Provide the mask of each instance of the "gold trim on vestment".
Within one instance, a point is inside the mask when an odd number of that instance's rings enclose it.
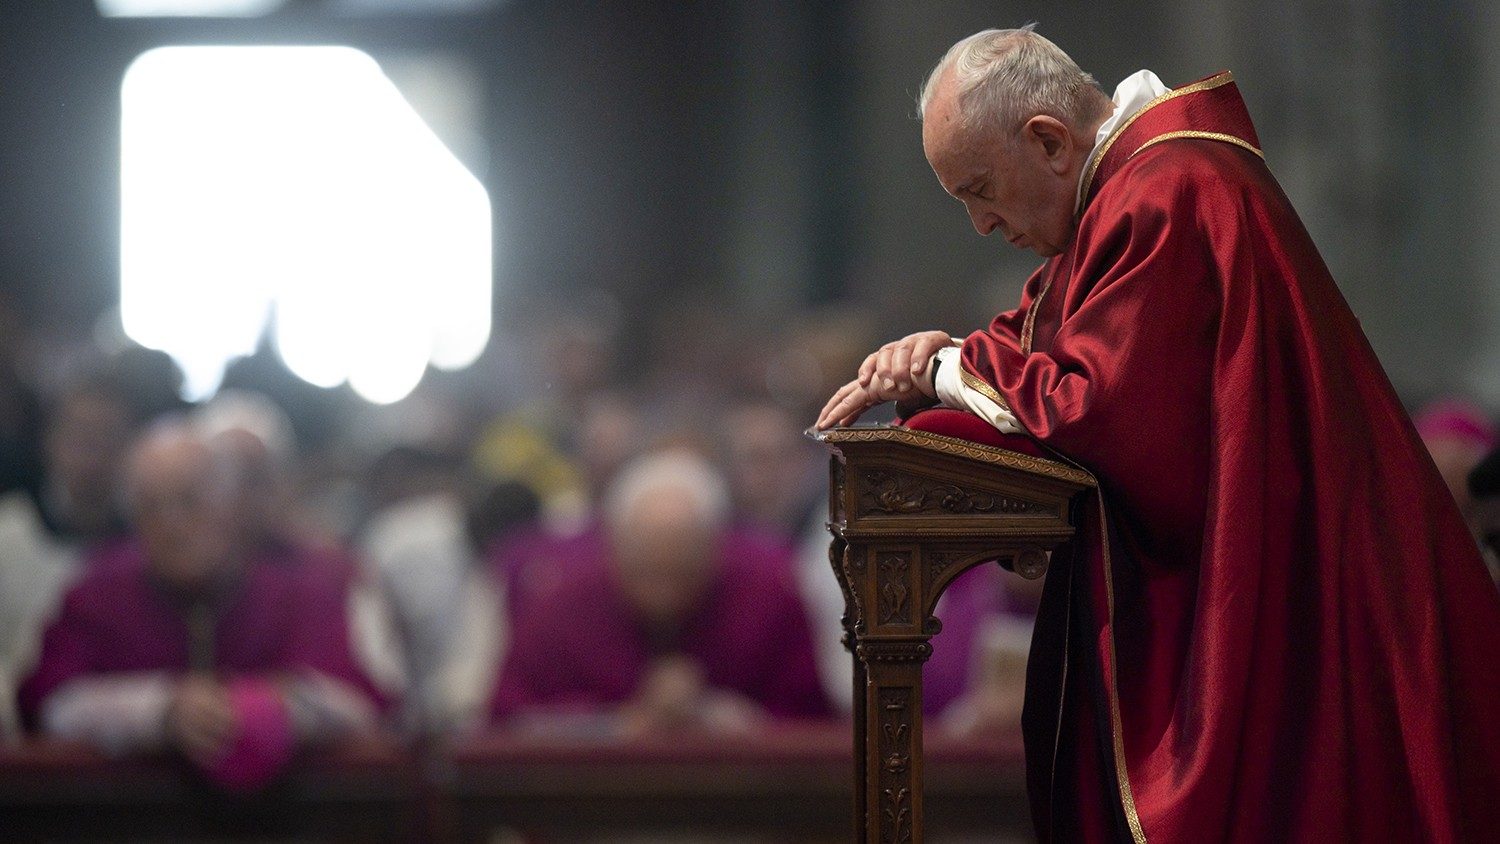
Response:
[[[1108,638],[1109,657],[1108,686],[1114,757],[1120,793],[1127,820],[1135,844],[1146,844],[1146,838],[1133,797],[1133,792],[1129,779],[1123,741],[1123,732],[1117,683],[1117,673],[1115,637],[1114,600],[1112,584],[1112,569],[1107,514],[1101,488],[1098,493],[1104,558],[1104,573],[1110,634]]]
[[[1125,120],[1101,143],[1097,154],[1093,157],[1085,171],[1081,195],[1084,200],[1079,209],[1080,216],[1086,202],[1095,173],[1114,143],[1137,119],[1156,106],[1178,97],[1219,87],[1233,81],[1232,72],[1225,71],[1212,77],[1182,88],[1171,90],[1152,100]]]
[[[1096,478],[1079,464],[1064,457],[1067,463],[1088,474],[1098,492],[1108,622],[1110,634],[1107,640],[1108,670],[1105,680],[1108,692],[1112,747],[1119,795],[1134,844],[1148,844],[1134,798],[1124,749],[1123,730],[1117,681],[1118,673],[1115,640],[1113,578],[1107,513],[1102,491]],[[1151,101],[1124,121],[1100,145],[1097,155],[1093,156],[1084,174],[1079,213],[1081,215],[1098,168],[1118,138],[1139,118],[1151,109],[1175,98],[1220,87],[1233,81],[1232,72],[1226,71],[1199,82],[1164,93]],[[1168,132],[1152,138],[1132,152],[1130,158],[1156,143],[1179,138],[1199,138],[1227,142],[1246,149],[1264,159],[1263,152],[1245,140],[1231,135],[1193,130]],[[1037,312],[1051,285],[1050,277],[1029,307],[1020,337],[1022,354],[1030,355]]]
[[[1007,412],[1012,410],[1006,401],[993,386],[968,371],[960,362],[959,369],[960,377],[964,385],[980,393],[994,402]]]
[[[1103,490],[1095,475],[1079,463],[1049,447],[1047,448],[1062,461],[1088,476],[1095,488],[1099,504],[1100,528],[1104,565],[1104,581],[1106,592],[1108,621],[1110,634],[1107,641],[1109,668],[1105,681],[1108,690],[1113,750],[1119,792],[1134,844],[1148,844],[1133,796],[1133,790],[1129,781],[1124,749],[1117,680],[1114,615],[1114,601],[1108,519]],[[1055,767],[1056,744],[1053,751]],[[1067,659],[1065,654],[1064,665],[1066,669]]]
[[[1020,339],[1022,355],[1030,355],[1032,342],[1037,311],[1046,294],[1050,288],[1052,280],[1050,274],[1035,298],[1029,306],[1026,314]]]
[[[1156,144],[1165,141],[1182,138],[1214,140],[1229,143],[1243,148],[1264,159],[1264,154],[1261,150],[1242,138],[1228,134],[1195,130],[1180,130],[1163,134],[1150,139],[1131,153],[1131,157]]]

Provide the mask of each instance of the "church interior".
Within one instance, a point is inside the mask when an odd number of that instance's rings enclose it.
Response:
[[[1481,545],[1499,540],[1500,413],[1500,127],[1500,3],[1016,1],[594,3],[529,0],[68,0],[0,3],[0,839],[44,841],[828,842],[849,840],[857,713],[841,582],[830,563],[830,446],[803,433],[872,348],[922,328],[965,336],[1016,305],[1038,258],[976,234],[925,160],[915,98],[932,66],[954,40],[981,29],[1036,23],[1105,88],[1145,67],[1174,87],[1230,69],[1254,118],[1267,164],[1305,223]],[[920,696],[926,837],[937,842],[1032,841],[1020,727],[1028,648],[1042,581],[1018,576],[1030,547],[1009,564],[973,567],[943,591]],[[888,488],[891,512],[927,506]]]

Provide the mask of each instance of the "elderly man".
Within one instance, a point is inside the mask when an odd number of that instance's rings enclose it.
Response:
[[[765,719],[822,716],[829,713],[816,672],[809,630],[785,561],[764,559],[750,546],[726,540],[729,495],[722,480],[703,460],[683,452],[649,456],[628,467],[612,486],[604,504],[608,549],[604,559],[575,561],[571,576],[523,610],[492,706],[495,719],[532,731],[595,732],[627,736],[686,729],[716,732],[743,732]]]
[[[115,753],[176,749],[198,765],[213,781],[233,790],[259,787],[281,770],[296,747],[373,724],[381,698],[352,657],[346,604],[349,572],[333,563],[252,554],[232,529],[233,471],[231,458],[215,452],[197,429],[184,422],[166,422],[151,430],[134,448],[127,466],[128,495],[138,541],[96,559],[64,598],[60,613],[45,632],[38,666],[19,691],[23,716],[49,734],[88,741]]]
[[[1059,48],[1027,29],[979,33],[954,45],[932,74],[921,96],[924,150],[943,188],[964,204],[976,229],[1048,258],[1026,286],[1020,305],[960,342],[941,332],[923,332],[882,347],[827,404],[818,425],[847,424],[878,402],[940,403],[979,414],[999,432],[1023,433],[1098,476],[1099,504],[1089,506],[1076,548],[1050,571],[1032,648],[1025,727],[1033,818],[1042,837],[1060,840],[1475,840],[1495,833],[1500,765],[1500,604],[1454,504],[1304,228],[1265,165],[1249,116],[1228,72],[1170,91],[1145,70],[1123,81],[1111,101]]]

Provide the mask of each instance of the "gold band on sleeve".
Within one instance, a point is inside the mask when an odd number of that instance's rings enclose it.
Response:
[[[1008,403],[993,386],[971,373],[959,363],[959,374],[962,381],[965,386],[985,396],[1007,412],[1012,412]]]

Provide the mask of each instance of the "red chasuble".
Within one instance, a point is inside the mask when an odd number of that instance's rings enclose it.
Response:
[[[1055,558],[1033,647],[1025,722],[1032,808],[1041,836],[1055,840],[1216,841],[1474,841],[1500,835],[1500,601],[1467,530],[1358,325],[1290,204],[1264,164],[1246,109],[1228,72],[1164,94],[1109,136],[1085,181],[1085,203],[1073,243],[1030,278],[1020,306],[968,338],[962,349],[963,381],[1008,407],[1037,441],[1095,474],[1102,492],[1088,507],[1071,560]]]

